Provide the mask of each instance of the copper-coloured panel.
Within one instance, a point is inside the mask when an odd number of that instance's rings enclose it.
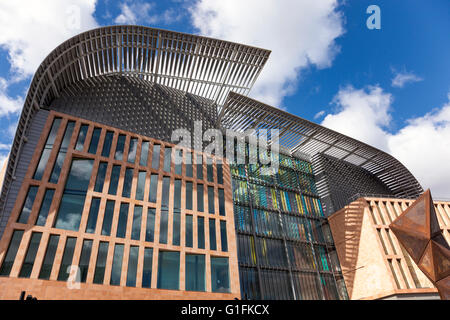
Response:
[[[430,240],[430,242],[425,250],[421,259],[419,263],[418,262],[418,266],[434,283],[436,280],[434,265],[433,252],[433,248]]]
[[[415,232],[411,232],[411,230],[404,230],[397,227],[398,226],[391,225],[390,227],[393,232],[399,241],[417,264],[421,257],[423,252],[429,241],[424,235]]]
[[[441,299],[446,300],[450,300],[450,276],[447,276],[447,277],[435,283],[441,297]]]
[[[436,279],[437,282],[446,276],[450,275],[450,250],[431,240],[430,242],[432,246],[433,257],[433,261]]]

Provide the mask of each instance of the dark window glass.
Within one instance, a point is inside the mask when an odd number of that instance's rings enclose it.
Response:
[[[114,132],[110,131],[107,131],[105,137],[102,151],[101,156],[109,158],[112,144],[113,139],[114,135]]]
[[[23,236],[24,231],[22,230],[14,230],[13,233],[10,244],[7,251],[2,265],[0,269],[0,276],[9,276],[11,270],[17,253],[19,247]]]
[[[203,180],[203,159],[202,155],[197,155],[197,165],[196,169],[197,175],[197,179]]]
[[[217,176],[217,183],[219,184],[223,184],[223,167],[222,163],[218,161],[216,164]]]
[[[197,184],[197,211],[203,212],[204,210],[204,193],[203,184]]]
[[[89,125],[84,124],[80,126],[80,128],[75,149],[79,151],[83,151],[84,144],[86,137],[87,132],[89,127]]]
[[[156,202],[157,195],[158,179],[158,175],[156,174],[151,174],[150,184],[149,195],[149,199],[147,199],[151,202]]]
[[[213,167],[212,163],[207,163],[207,180],[210,182],[214,182],[213,169]]]
[[[168,208],[170,195],[170,177],[163,177],[162,196],[161,206],[164,208]]]
[[[186,160],[185,167],[186,173],[184,174],[188,177],[193,177],[192,157],[192,153],[190,152],[189,151],[186,155]]]
[[[144,261],[143,270],[142,287],[145,288],[151,288],[152,269],[153,253],[153,248],[145,248],[144,251]]]
[[[80,258],[79,265],[79,272],[80,272],[79,276],[80,282],[85,283],[86,281],[89,268],[90,259],[92,250],[92,247],[93,241],[88,239],[84,239]]]
[[[168,211],[166,210],[161,209],[160,226],[160,231],[159,242],[165,244],[167,244],[168,223]]]
[[[191,182],[186,182],[186,203],[185,203],[187,211],[188,210],[192,210],[192,206],[193,190],[193,183]]]
[[[38,190],[38,186],[30,186],[26,197],[20,214],[17,221],[18,223],[22,223],[26,224],[28,221],[34,201]]]
[[[70,268],[72,264],[73,256],[76,243],[76,238],[73,238],[69,237],[66,241],[65,247],[62,260],[60,266],[59,272],[57,280],[60,281],[65,281],[67,280],[70,273]]]
[[[172,153],[172,148],[170,147],[165,147],[164,150],[163,168],[164,171],[169,172],[171,171]]]
[[[175,245],[180,245],[180,211],[178,211],[174,210],[173,215],[173,230],[172,237],[173,235],[172,244]]]
[[[137,268],[139,252],[139,247],[137,246],[130,246],[127,274],[126,286],[132,287],[136,287],[136,282]]]
[[[130,198],[131,194],[131,190],[133,178],[133,169],[131,168],[126,168],[125,173],[123,185],[122,197],[125,197]]]
[[[74,121],[69,121],[66,128],[65,133],[63,137],[57,157],[50,177],[49,182],[53,183],[57,183],[58,181],[63,164],[66,157],[67,152],[70,142],[71,137],[74,129],[75,123]]]
[[[61,118],[55,118],[53,121],[51,129],[46,141],[45,145],[40,158],[38,165],[34,174],[33,179],[37,180],[41,180],[50,155],[51,151],[53,147],[56,136],[61,122]]]
[[[229,273],[228,258],[222,257],[211,257],[211,280],[212,292],[224,292],[222,293],[230,292]]]
[[[96,192],[102,192],[105,180],[106,173],[108,164],[105,162],[100,162],[98,169],[96,180],[94,188],[95,193]]]
[[[129,149],[128,154],[128,159],[127,161],[131,163],[134,163],[136,158],[137,147],[138,143],[138,139],[136,138],[131,138],[130,141]]]
[[[214,188],[215,187],[209,186],[208,187],[208,212],[212,214],[214,214],[215,213]]]
[[[109,187],[108,194],[115,195],[116,195],[117,191],[117,188],[120,175],[121,166],[119,165],[113,165],[110,181]]]
[[[97,223],[98,215],[100,204],[100,198],[92,198],[91,203],[86,229],[86,233],[95,233],[95,231]]]
[[[152,167],[153,169],[157,169],[159,168],[160,158],[160,148],[161,146],[157,144],[156,143],[153,147],[152,160]]]
[[[162,289],[168,289],[179,290],[179,277],[180,257],[180,253],[171,251],[159,251],[157,288]]]
[[[127,203],[121,203],[119,213],[119,217],[116,235],[116,237],[121,238],[125,238],[126,233],[128,216],[129,208],[129,204]]]
[[[113,200],[107,200],[107,201],[104,214],[102,229],[101,234],[103,235],[110,236],[112,221],[114,213],[114,209],[115,203]]]
[[[146,229],[146,234],[145,241],[149,242],[153,242],[154,241],[154,237],[155,219],[155,213],[156,209],[152,208],[148,208],[147,218]]]
[[[96,154],[99,140],[100,138],[102,128],[94,128],[91,139],[88,151],[88,153],[95,154]]]
[[[201,249],[205,249],[205,244],[204,225],[204,218],[199,216],[197,216],[197,230],[198,244],[198,248]]]
[[[46,251],[39,275],[39,279],[41,279],[48,280],[50,277],[53,265],[56,252],[57,249],[60,236],[58,235],[50,235],[48,242]]]
[[[227,238],[227,234],[226,221],[222,220],[220,222],[221,244],[222,251],[226,252],[228,251]]]
[[[210,250],[217,250],[216,241],[216,232],[215,219],[209,219],[209,234],[210,246]]]
[[[148,159],[149,145],[149,141],[143,141],[142,144],[141,148],[140,165],[143,166],[147,166]]]
[[[225,202],[224,189],[218,189],[219,203],[219,213],[221,216],[225,216]]]
[[[42,233],[39,233],[33,232],[30,241],[26,255],[22,266],[19,275],[19,277],[25,278],[29,278],[31,274],[35,260],[35,259],[42,235]]]
[[[175,150],[175,174],[177,175],[181,175],[182,173],[183,155],[183,150]]]
[[[126,137],[125,135],[120,134],[117,141],[116,149],[114,158],[117,160],[121,160],[123,159],[123,155],[125,143]]]
[[[40,226],[44,226],[46,222],[49,211],[52,201],[55,190],[53,189],[47,189],[45,193],[44,198],[42,202],[36,222],[36,225]]]
[[[78,231],[80,223],[85,200],[93,165],[93,160],[77,159],[73,159],[60,205],[56,219],[55,228]]]
[[[185,279],[185,290],[190,291],[205,291],[205,256],[197,254],[186,254],[185,259],[185,268],[186,272]]]
[[[179,179],[175,179],[174,186],[174,205],[173,205],[175,209],[181,209],[181,189],[182,181]]]
[[[131,239],[136,240],[140,240],[141,226],[142,210],[142,206],[135,206],[134,209],[133,220],[132,224]]]
[[[123,257],[124,245],[122,244],[115,244],[113,260],[112,268],[111,272],[110,285],[120,285],[121,274],[122,268]]]
[[[186,220],[185,225],[186,223],[186,228],[185,237],[186,247],[193,247],[193,216],[191,215],[186,215]]]
[[[138,182],[136,192],[136,199],[139,200],[143,200],[144,198],[145,184],[146,176],[146,172],[144,171],[139,171],[138,176]]]
[[[108,249],[109,243],[107,242],[100,242],[99,246],[98,251],[95,270],[94,275],[93,283],[98,284],[103,284],[106,265],[106,262],[108,253]]]

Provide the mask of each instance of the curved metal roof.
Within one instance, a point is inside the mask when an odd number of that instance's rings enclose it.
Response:
[[[422,187],[409,170],[396,159],[385,152],[354,139],[304,119],[258,101],[231,91],[219,115],[219,122],[223,128],[239,132],[243,132],[247,130],[255,130],[255,134],[261,129],[279,129],[279,142],[281,147],[288,150],[292,154],[299,153],[312,156],[318,153],[323,153],[365,169],[383,182],[398,197],[418,197],[423,191]]]

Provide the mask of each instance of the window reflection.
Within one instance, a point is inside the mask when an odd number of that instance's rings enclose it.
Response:
[[[137,268],[139,252],[139,247],[137,246],[130,246],[127,274],[126,286],[131,287],[136,287],[136,282]]]
[[[132,183],[133,179],[133,169],[131,168],[126,168],[125,173],[123,185],[122,197],[125,197],[130,198],[131,192]]]
[[[116,237],[121,238],[125,238],[126,233],[128,216],[129,208],[129,204],[127,203],[121,203],[119,213],[119,219],[117,228]]]
[[[50,155],[51,151],[53,147],[56,136],[61,122],[61,118],[55,118],[53,121],[51,129],[46,141],[43,152],[42,152],[38,165],[34,174],[33,179],[37,180],[41,180]]]
[[[108,253],[108,249],[109,243],[107,242],[100,242],[97,257],[96,265],[94,275],[93,283],[98,284],[103,284],[106,265],[106,262]]]
[[[131,239],[134,240],[140,240],[141,224],[142,210],[142,206],[135,206],[134,209],[133,221],[132,226]]]
[[[38,186],[30,186],[26,197],[20,214],[17,221],[18,223],[22,223],[26,224],[30,215],[33,204],[38,190]]]
[[[116,195],[117,191],[117,188],[120,175],[121,166],[119,165],[113,165],[112,171],[111,174],[110,183],[109,187],[108,194],[112,195]]]
[[[84,124],[80,126],[80,128],[75,149],[79,151],[83,151],[84,144],[89,126],[89,125]]]
[[[151,286],[152,271],[153,255],[153,248],[145,248],[144,251],[144,261],[143,270],[142,287],[145,288],[150,288]]]
[[[19,277],[24,278],[29,278],[31,274],[34,264],[38,248],[39,248],[40,241],[42,236],[42,233],[33,232],[30,241],[21,269],[19,275]]]
[[[198,216],[197,219],[197,229],[198,247],[200,249],[205,249],[205,245],[204,222],[204,217]]]
[[[134,163],[136,158],[137,147],[138,143],[138,139],[136,138],[131,138],[130,141],[130,143],[128,155],[128,160],[126,160],[130,163]]]
[[[193,216],[191,215],[186,215],[186,223],[185,221],[186,227],[185,238],[185,243],[186,247],[193,247]]]
[[[109,157],[110,155],[111,148],[114,135],[114,132],[110,131],[107,131],[105,137],[102,151],[101,156],[104,157]]]
[[[147,166],[148,157],[149,147],[149,141],[143,141],[142,144],[141,148],[140,165],[143,166]]]
[[[69,268],[72,264],[73,256],[76,243],[76,238],[68,237],[70,238],[67,238],[65,247],[62,260],[60,266],[59,272],[57,280],[60,281],[66,281],[68,278],[70,270],[70,268]]]
[[[158,268],[158,275],[157,288],[162,289],[168,289],[179,290],[179,277],[180,257],[180,253],[171,251],[159,251]]]
[[[158,179],[158,175],[156,174],[151,174],[150,183],[149,197],[148,201],[152,202],[156,202],[157,195]]]
[[[125,135],[120,134],[117,141],[116,149],[114,158],[117,160],[121,160],[123,159],[123,155],[125,143],[126,137]]]
[[[190,291],[205,291],[205,256],[198,254],[186,254],[185,259],[185,264],[186,264],[185,268],[186,272],[185,281],[185,290]]]
[[[159,169],[160,157],[160,148],[161,146],[157,144],[156,143],[153,147],[152,160],[152,168],[155,169]]]
[[[91,139],[90,145],[87,153],[96,154],[99,141],[102,128],[94,128]]]
[[[101,234],[103,235],[110,236],[112,223],[112,218],[113,220],[115,202],[112,200],[107,200],[106,206],[104,214],[102,229]]]
[[[49,211],[52,201],[55,190],[53,189],[47,189],[45,193],[44,198],[42,202],[36,222],[36,225],[40,226],[44,226],[46,222]]]
[[[15,260],[16,255],[22,239],[24,231],[22,230],[14,230],[13,233],[10,243],[0,270],[0,276],[9,276],[11,270]]]
[[[152,208],[148,208],[147,218],[146,229],[146,234],[145,241],[149,242],[153,242],[154,240],[154,235],[155,221],[155,217],[156,209]]]
[[[113,260],[112,268],[111,272],[110,285],[120,285],[120,283],[122,267],[123,256],[124,246],[123,244],[115,244]]]
[[[96,226],[97,222],[99,209],[100,205],[100,198],[92,198],[91,203],[86,229],[85,233],[95,233]]]
[[[86,281],[89,268],[89,264],[91,255],[93,240],[85,239],[83,243],[79,264],[80,279],[80,282],[85,283]]]
[[[43,279],[48,280],[50,277],[53,265],[56,252],[57,249],[60,236],[58,235],[50,235],[48,242],[46,251],[39,275],[39,279]]]
[[[104,162],[100,162],[98,169],[97,176],[94,188],[95,193],[96,192],[102,192],[103,190],[104,183],[107,169],[108,163]]]
[[[229,273],[228,258],[224,257],[211,257],[211,282],[212,292],[224,292],[222,293],[230,292]]]
[[[169,172],[171,171],[171,166],[172,158],[171,160],[172,154],[172,148],[170,147],[165,147],[164,150],[163,168],[164,171]]]

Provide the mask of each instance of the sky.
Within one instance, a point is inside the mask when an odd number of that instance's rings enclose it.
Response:
[[[39,65],[52,50],[65,40],[81,32],[101,26],[120,24],[136,24],[213,37],[238,42],[271,50],[271,56],[250,94],[251,97],[365,142],[393,155],[413,173],[425,189],[430,188],[435,198],[450,199],[450,2],[446,0],[399,0],[393,1],[367,0],[175,0],[155,1],[71,0],[24,0],[18,1],[0,0],[0,108],[0,164],[7,158],[23,103],[33,75]],[[365,12],[370,5],[377,5],[380,10],[379,29],[369,29],[366,23],[373,13]]]

